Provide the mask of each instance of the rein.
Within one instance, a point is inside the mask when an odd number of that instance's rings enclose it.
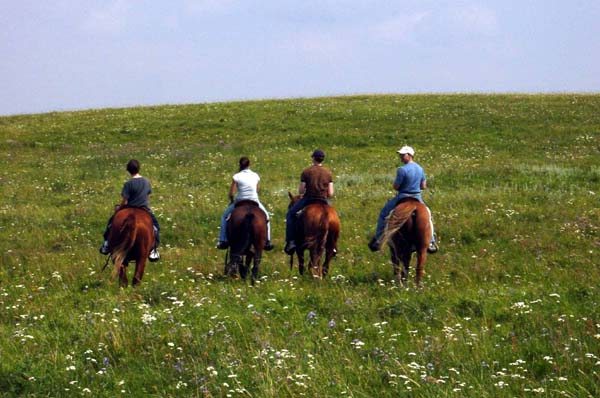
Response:
[[[107,255],[106,261],[103,267],[102,268],[101,272],[102,272],[106,269],[109,262],[112,258],[112,253],[109,253],[108,257]]]
[[[229,254],[230,248],[227,248],[226,253],[225,251],[224,262],[225,267],[227,267],[229,259]]]

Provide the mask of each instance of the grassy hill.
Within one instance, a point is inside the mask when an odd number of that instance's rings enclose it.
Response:
[[[410,95],[406,96],[362,96],[98,110],[0,117],[0,396],[189,397],[409,397],[524,397],[537,396],[594,397],[600,395],[600,126],[600,95]],[[393,194],[391,186],[399,162],[396,150],[407,143],[416,149],[416,159],[427,171],[429,189],[423,194],[433,213],[441,251],[428,259],[424,289],[396,286],[387,254],[371,254],[366,246],[380,208]],[[311,151],[318,147],[327,152],[326,165],[334,171],[336,192],[334,203],[342,220],[342,238],[327,281],[313,281],[289,269],[288,258],[282,253],[287,192],[297,190],[301,170],[309,164]],[[137,157],[155,189],[150,202],[162,226],[162,262],[149,265],[140,288],[119,289],[97,252],[104,226],[127,178],[125,163]],[[227,203],[227,188],[240,156],[250,156],[253,170],[261,174],[261,200],[271,212],[275,251],[264,254],[260,283],[255,286],[222,278],[223,252],[215,250],[219,218]]]

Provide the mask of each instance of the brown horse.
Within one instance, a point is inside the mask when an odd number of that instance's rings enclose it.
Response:
[[[416,278],[417,286],[421,286],[424,273],[424,269],[427,258],[427,249],[432,237],[429,212],[424,204],[413,198],[408,198],[399,203],[390,214],[387,220],[385,229],[381,241],[381,245],[388,243],[391,254],[391,258],[394,268],[394,273],[399,283],[406,285],[412,252],[416,251],[417,255]],[[399,265],[401,260],[403,264],[403,268],[400,272]]]
[[[126,269],[130,261],[135,261],[136,265],[132,283],[134,286],[140,283],[144,274],[146,261],[151,250],[154,244],[154,234],[152,220],[150,215],[146,210],[138,208],[126,208],[117,211],[112,221],[112,225],[108,236],[109,248],[111,252],[114,265],[114,271],[113,275],[118,275],[120,280],[120,285],[125,288],[128,284]]]
[[[335,256],[337,248],[337,243],[340,233],[340,221],[336,210],[331,206],[324,202],[314,202],[308,204],[300,213],[295,232],[296,252],[298,259],[300,275],[304,275],[304,251],[309,249],[310,257],[309,268],[313,277],[322,278],[328,274],[330,260]],[[288,193],[290,200],[289,208],[301,198],[298,196],[293,196],[289,191]],[[293,254],[290,257],[290,268],[293,268]],[[325,251],[325,260],[321,265],[321,256]]]
[[[258,273],[263,251],[266,243],[267,233],[267,220],[265,215],[256,202],[249,200],[242,200],[236,204],[234,209],[231,213],[227,226],[227,235],[230,248],[230,257],[225,266],[225,274],[236,278],[238,270],[242,280],[246,278],[250,264],[253,263],[253,267],[251,273],[251,281],[253,285],[258,276]]]

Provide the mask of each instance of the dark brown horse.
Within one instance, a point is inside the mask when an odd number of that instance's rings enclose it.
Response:
[[[250,264],[253,263],[253,267],[251,273],[251,280],[253,285],[258,277],[259,268],[267,236],[267,221],[266,216],[263,211],[259,208],[257,203],[249,200],[242,200],[236,204],[234,209],[231,213],[227,226],[227,236],[230,247],[229,251],[230,255],[225,267],[225,274],[236,278],[238,270],[242,280],[246,278]]]
[[[314,202],[309,204],[302,210],[298,220],[295,233],[296,249],[296,254],[298,258],[299,268],[300,275],[304,275],[304,251],[309,250],[310,257],[309,268],[313,277],[322,278],[328,274],[330,260],[335,256],[337,248],[337,243],[340,233],[340,221],[336,210],[331,206],[324,202]],[[292,206],[295,202],[299,200],[299,196],[294,196],[288,192],[290,203],[288,208]],[[290,268],[293,268],[293,254],[290,258]],[[325,252],[325,260],[321,265],[321,257]]]
[[[135,261],[135,271],[132,282],[134,286],[141,282],[145,269],[146,261],[151,250],[154,244],[154,234],[152,220],[150,215],[146,210],[138,208],[124,208],[117,211],[112,221],[112,225],[108,236],[109,248],[111,252],[114,265],[114,271],[113,275],[118,275],[120,280],[120,285],[125,288],[128,284],[126,272],[126,268],[131,261]]]
[[[394,268],[394,273],[399,283],[406,284],[412,252],[416,251],[417,255],[416,276],[416,280],[417,286],[421,286],[424,273],[424,269],[427,258],[427,249],[432,237],[432,232],[430,222],[430,216],[427,207],[416,199],[408,198],[398,204],[390,214],[387,220],[385,229],[381,241],[382,247],[386,242],[390,246],[391,258]],[[403,264],[403,269],[399,270],[400,260]]]

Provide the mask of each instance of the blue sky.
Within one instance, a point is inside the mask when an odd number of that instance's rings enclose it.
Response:
[[[0,0],[0,115],[95,108],[190,103],[254,99],[385,93],[521,92],[526,93],[570,92],[600,92],[600,0],[391,1],[327,0],[280,1],[224,0],[173,0],[167,1],[131,0],[76,1]]]

